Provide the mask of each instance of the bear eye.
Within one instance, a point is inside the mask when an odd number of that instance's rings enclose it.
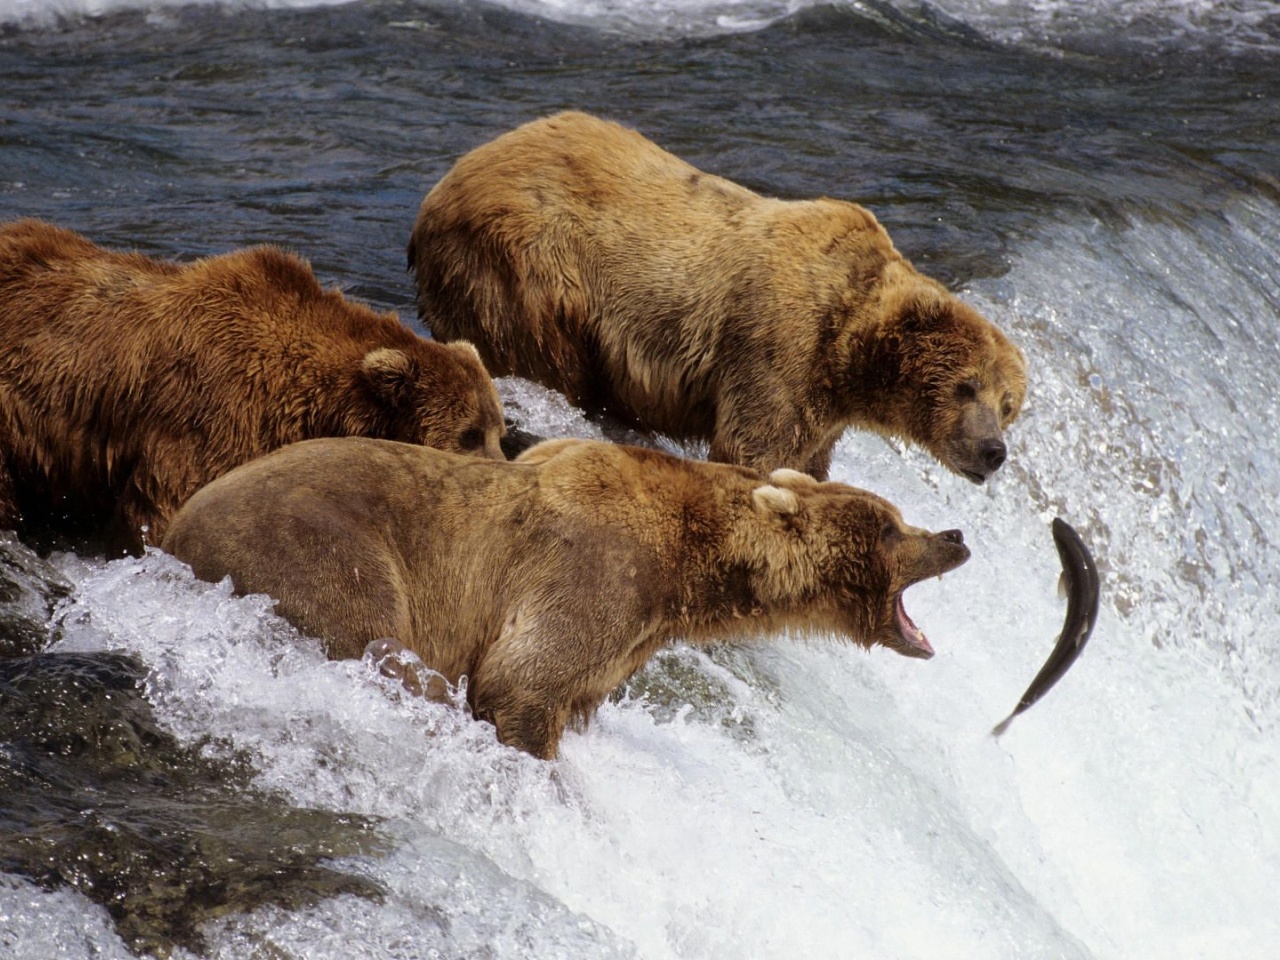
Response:
[[[458,441],[458,445],[461,450],[473,450],[481,448],[484,444],[484,435],[483,431],[477,428],[471,428],[464,431],[460,436]]]
[[[1014,413],[1013,404],[1011,398],[1006,397],[1003,402],[1001,409],[1001,417],[1003,422],[1008,422]]]
[[[976,400],[980,387],[979,382],[975,379],[970,379],[957,384],[955,391],[957,399],[964,402]]]

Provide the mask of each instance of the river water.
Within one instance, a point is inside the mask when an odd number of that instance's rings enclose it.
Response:
[[[1035,0],[867,0],[817,5],[801,0],[548,0],[242,4],[0,0],[0,217],[40,216],[112,245],[183,259],[270,240],[308,256],[323,280],[415,323],[403,252],[419,199],[459,154],[516,124],[564,107],[598,112],[631,125],[698,166],[777,196],[840,195],[871,207],[907,255],[988,314],[1026,350],[1031,387],[1005,469],[984,488],[949,475],[916,449],[852,434],[837,447],[832,475],[890,497],[916,525],[963,528],[975,555],[963,569],[912,589],[908,605],[939,653],[927,664],[799,636],[702,652],[678,646],[657,659],[549,764],[511,752],[457,710],[398,698],[361,663],[327,664],[314,643],[281,625],[263,598],[234,599],[160,554],[110,563],[61,553],[51,562],[74,587],[51,619],[52,654],[127,654],[143,665],[147,699],[165,733],[210,755],[247,758],[253,787],[297,807],[377,819],[382,847],[331,861],[383,894],[344,893],[295,910],[271,904],[210,919],[201,929],[208,956],[328,958],[1274,958],[1280,942],[1280,408],[1280,4],[1258,0]],[[101,896],[0,859],[0,954],[29,959],[131,956]],[[1060,514],[1093,546],[1104,581],[1101,621],[1073,672],[998,741],[989,736],[1047,656],[1063,620],[1049,520]],[[533,384],[501,382],[509,415],[542,434],[598,436],[597,427]]]

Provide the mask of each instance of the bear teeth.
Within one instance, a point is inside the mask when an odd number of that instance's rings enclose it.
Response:
[[[935,653],[931,645],[923,633],[914,623],[906,612],[901,593],[895,602],[895,612],[899,634],[906,644],[929,656]]]

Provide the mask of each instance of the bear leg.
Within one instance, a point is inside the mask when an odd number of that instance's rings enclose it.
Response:
[[[485,657],[471,679],[469,691],[474,716],[495,726],[499,741],[543,759],[554,759],[557,755],[559,742],[569,718],[568,707],[547,684],[545,676],[533,664],[513,662],[512,658],[504,657],[500,661]]]
[[[741,396],[736,393],[723,397],[717,405],[716,424],[708,456],[713,461],[743,465],[768,473],[781,467],[810,473],[820,480],[825,480],[829,461],[829,450],[826,463],[808,453],[815,438],[801,415],[801,409],[790,399],[790,392],[778,383],[770,382],[749,396]],[[821,475],[812,472],[815,467],[821,468]]]
[[[808,461],[808,465],[804,472],[820,481],[825,481],[828,477],[834,443],[832,443],[812,455]]]
[[[568,718],[567,712],[556,709],[554,705],[529,697],[500,697],[491,693],[485,697],[477,696],[476,717],[494,724],[500,742],[542,759],[555,759],[558,754],[558,745]],[[503,701],[497,705],[493,701]]]
[[[145,496],[137,486],[135,477],[131,476],[117,502],[108,526],[107,550],[109,555],[116,556],[126,554],[141,555],[146,545],[158,545],[162,542],[167,520],[156,508],[149,497]]]
[[[609,605],[593,601],[579,605],[563,602],[568,591],[550,591],[563,601],[554,611],[517,607],[475,669],[467,692],[475,717],[495,724],[500,741],[544,759],[554,759],[566,725],[575,716],[587,717],[629,670],[626,653],[635,645],[623,642],[633,624],[624,590],[604,588],[603,595],[614,597]]]
[[[549,686],[545,672],[536,665],[537,657],[501,655],[487,655],[478,666],[469,684],[468,695],[474,716],[496,726],[498,741],[543,759],[553,759],[557,756],[559,741],[569,717],[568,707]],[[526,645],[532,639],[526,635],[521,642]]]

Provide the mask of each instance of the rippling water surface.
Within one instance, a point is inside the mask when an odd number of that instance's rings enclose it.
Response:
[[[248,763],[254,794],[378,823],[376,852],[335,856],[330,865],[381,892],[209,913],[200,942],[215,957],[1089,957],[1272,958],[1280,934],[1273,904],[1280,881],[1280,495],[1280,134],[1280,6],[1272,2],[883,0],[818,5],[797,1],[512,0],[508,3],[193,4],[0,0],[0,217],[40,216],[104,243],[184,259],[269,240],[308,256],[323,280],[415,322],[403,253],[418,201],[459,154],[518,123],[564,107],[595,111],[631,125],[695,164],[775,196],[844,196],[873,208],[905,253],[990,315],[1027,351],[1032,387],[1006,469],[983,489],[948,475],[918,451],[852,434],[837,448],[833,476],[884,493],[917,525],[964,528],[975,558],[949,577],[912,589],[910,608],[940,653],[927,664],[790,637],[749,648],[666,652],[549,765],[506,750],[460,712],[399,698],[359,663],[332,664],[275,618],[262,598],[235,599],[160,555],[112,563],[62,554],[53,564],[74,587],[49,621],[50,654],[134,657],[157,725],[212,763]],[[9,855],[0,856],[0,953],[25,958],[130,956],[106,897],[64,863],[56,883]],[[1090,647],[1064,682],[997,741],[987,736],[1047,656],[1063,617],[1049,519],[1069,519],[1094,547],[1104,579],[1103,613]],[[538,433],[594,435],[597,429],[544,390],[513,379],[500,384],[510,414]],[[0,796],[0,832],[21,820]]]

